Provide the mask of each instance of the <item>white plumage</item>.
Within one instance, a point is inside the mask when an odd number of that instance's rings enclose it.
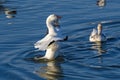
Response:
[[[49,16],[48,17],[46,21],[46,23],[48,30],[48,34],[42,39],[38,41],[34,44],[34,47],[39,49],[40,50],[45,51],[46,50],[45,56],[40,58],[41,60],[42,58],[49,59],[55,59],[58,55],[57,50],[60,48],[58,43],[60,42],[58,41],[63,41],[65,38],[62,34],[60,30],[59,20],[61,17],[57,15],[53,14],[52,14]]]
[[[107,40],[106,37],[102,32],[102,25],[100,24],[98,24],[97,29],[98,30],[94,29],[93,30],[91,33],[90,38],[89,36],[89,41],[92,42],[102,41],[106,41]]]
[[[47,34],[43,39],[36,42],[35,44],[35,48],[38,48],[40,50],[45,51],[50,43],[53,41],[56,41],[63,40],[63,39],[57,36],[53,35]]]

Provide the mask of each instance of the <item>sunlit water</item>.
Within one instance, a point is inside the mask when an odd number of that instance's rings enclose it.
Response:
[[[1,52],[0,59],[0,80],[42,80],[46,79],[59,80],[119,80],[120,78],[120,22],[120,0],[109,0],[105,1],[107,2],[106,6],[102,7],[97,6],[96,4],[97,0],[75,0],[77,1],[71,0],[67,1],[63,0],[58,1],[52,0],[45,0],[47,1],[41,0],[0,0],[0,54]],[[32,57],[45,55],[43,54],[46,52],[39,51],[34,48],[34,43],[42,38],[43,38],[46,33],[46,26],[45,21],[48,15],[54,13],[62,16],[61,22],[61,26],[64,34],[69,36],[69,37],[68,41],[62,42],[62,47],[60,51],[63,56],[61,58],[65,60],[57,60],[49,62],[38,62],[31,60]],[[92,30],[92,29],[96,27],[98,23],[102,23],[103,27],[103,31],[106,36],[107,36],[107,41],[103,43],[90,43],[89,40],[89,36]],[[6,10],[14,11],[15,12],[10,15],[5,13]]]

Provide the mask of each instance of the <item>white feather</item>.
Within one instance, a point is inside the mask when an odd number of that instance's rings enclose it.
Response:
[[[102,32],[102,25],[100,24],[99,23],[96,31],[96,29],[92,29],[94,30],[92,31],[90,36],[89,39],[90,42],[102,41],[106,41],[107,40],[105,36]]]
[[[34,45],[34,47],[40,49],[38,50],[43,50],[43,51],[47,49],[48,45],[53,41],[56,41],[63,40],[63,39],[57,36],[52,35],[48,34],[41,40],[37,41]]]
[[[97,34],[97,30],[96,29],[92,29],[94,30],[92,31],[91,36],[93,36]]]

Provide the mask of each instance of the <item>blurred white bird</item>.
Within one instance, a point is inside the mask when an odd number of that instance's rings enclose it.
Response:
[[[57,15],[53,14],[52,14],[49,16],[48,17],[46,21],[46,23],[48,30],[48,34],[42,39],[38,41],[34,44],[34,47],[39,49],[40,50],[45,51],[46,50],[45,56],[38,58],[39,59],[49,59],[47,60],[55,59],[58,55],[57,50],[58,52],[59,47],[60,49],[59,42],[62,41],[67,40],[67,37],[63,36],[60,30],[59,19],[60,21],[61,17]]]
[[[106,41],[107,40],[106,37],[102,32],[102,25],[99,23],[97,27],[97,31],[96,29],[92,29],[94,30],[92,31],[90,36],[89,39],[90,42],[95,42],[99,41],[97,42],[102,41]]]
[[[105,6],[106,2],[106,0],[98,0],[97,3],[97,5],[101,7]]]

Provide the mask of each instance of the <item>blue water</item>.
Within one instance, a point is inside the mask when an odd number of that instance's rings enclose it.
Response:
[[[97,0],[75,0],[77,1],[72,0],[66,1],[68,0],[61,0],[59,1],[51,0],[0,0],[0,55],[0,80],[51,80],[49,79],[56,80],[120,80],[120,4],[120,0],[109,0],[105,1],[107,2],[106,6],[102,7],[100,7],[96,4]],[[62,47],[60,51],[63,56],[61,57],[65,60],[57,60],[49,62],[37,62],[30,59],[31,58],[36,57],[34,56],[44,55],[45,52],[39,51],[37,51],[34,47],[34,43],[42,38],[43,38],[46,33],[46,26],[45,21],[48,15],[52,14],[53,13],[63,16],[62,17],[61,22],[61,26],[63,30],[63,34],[68,35],[69,37],[68,41],[63,42],[63,43]],[[96,27],[98,23],[102,23],[103,27],[103,31],[105,35],[106,35],[108,40],[100,45],[99,44],[101,43],[90,43],[89,40],[89,36],[92,30],[92,29]],[[9,15],[4,13],[7,10],[12,10],[16,11],[16,14]],[[7,17],[9,16],[13,16],[11,18]]]

